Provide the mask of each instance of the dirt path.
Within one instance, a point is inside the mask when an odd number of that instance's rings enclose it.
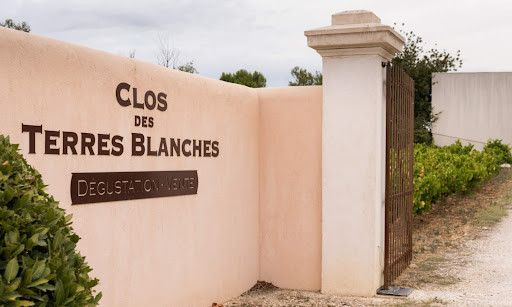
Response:
[[[467,249],[461,257],[468,260],[462,262],[461,271],[456,275],[460,282],[444,287],[438,287],[437,289],[423,290],[417,290],[412,294],[410,298],[416,300],[426,300],[437,298],[445,302],[450,306],[512,306],[512,216],[510,213],[501,223],[485,234],[481,238],[467,242]]]
[[[317,292],[280,289],[264,284],[255,291],[250,291],[224,304],[225,307],[282,306],[324,306],[328,307],[347,306],[392,306],[396,307],[417,306],[512,306],[512,169],[504,169],[495,177],[487,182],[473,194],[455,195],[448,197],[423,216],[414,216],[413,249],[414,256],[410,267],[396,280],[395,284],[416,289],[408,298],[401,298],[378,296],[366,298],[326,295]]]

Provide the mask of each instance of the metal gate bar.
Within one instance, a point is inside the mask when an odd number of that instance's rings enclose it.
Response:
[[[412,258],[412,220],[413,198],[413,140],[414,118],[414,82],[401,68],[396,65],[387,64],[386,71],[386,167],[385,200],[385,254],[384,277],[384,288],[388,288],[391,284],[408,266]]]

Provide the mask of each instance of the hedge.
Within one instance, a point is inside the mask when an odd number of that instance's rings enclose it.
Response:
[[[9,139],[0,134],[0,306],[96,306],[101,297],[101,293],[95,295],[93,289],[99,282],[88,275],[91,269],[76,249],[76,244],[80,239],[70,226],[72,215],[66,215],[64,210],[58,207],[58,202],[45,192],[45,186],[40,175],[18,152],[18,146],[10,144]]]
[[[510,152],[510,147],[499,140],[490,140],[482,151],[475,150],[472,145],[463,146],[459,141],[451,145],[440,147],[431,146],[423,144],[414,144],[414,192],[413,196],[414,206],[414,212],[420,214],[431,209],[432,203],[434,203],[444,196],[457,192],[466,192],[478,186],[486,179],[494,175],[502,163],[512,163],[512,156]]]

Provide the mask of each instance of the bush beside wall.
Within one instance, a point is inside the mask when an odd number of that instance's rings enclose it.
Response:
[[[93,289],[99,282],[88,275],[91,269],[77,250],[76,245],[80,238],[71,227],[71,215],[65,215],[65,211],[58,207],[58,202],[45,192],[45,186],[39,173],[26,162],[22,155],[18,153],[18,146],[10,144],[9,139],[0,134],[0,297],[0,306],[96,306],[101,297],[101,293],[95,295]]]
[[[438,147],[421,144],[414,144],[414,212],[420,214],[431,209],[432,203],[434,203],[443,196],[458,192],[466,192],[476,187],[484,180],[494,175],[502,163],[512,163],[512,156],[510,152],[510,147],[499,140],[490,140],[481,152],[473,149],[473,145],[464,146],[458,141],[450,146]]]

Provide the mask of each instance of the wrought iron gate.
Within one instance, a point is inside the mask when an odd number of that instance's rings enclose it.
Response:
[[[384,288],[388,288],[391,284],[408,266],[412,258],[412,220],[413,198],[413,140],[414,118],[414,81],[405,73],[403,69],[396,65],[387,64],[386,71],[386,166],[385,203],[385,255],[384,278]]]

